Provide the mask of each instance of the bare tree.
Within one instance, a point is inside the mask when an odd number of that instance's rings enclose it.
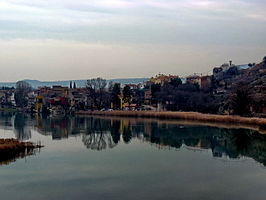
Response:
[[[87,85],[86,83],[87,88],[97,91],[100,91],[105,89],[107,85],[107,81],[106,80],[99,77],[97,78],[87,80]]]
[[[32,89],[31,85],[25,81],[18,81],[16,84],[15,97],[15,101],[17,106],[22,108],[26,106],[27,106],[28,102],[28,94]]]
[[[91,102],[92,103],[91,108],[95,107],[99,110],[105,106],[109,100],[107,91],[106,90],[107,82],[105,79],[99,78],[95,78],[97,79],[91,79],[87,80],[86,88],[88,89],[88,96]]]

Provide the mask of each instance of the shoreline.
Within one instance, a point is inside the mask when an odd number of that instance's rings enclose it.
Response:
[[[80,111],[75,113],[78,115],[103,116],[116,117],[120,117],[143,118],[161,119],[176,120],[184,120],[192,122],[194,121],[197,122],[215,123],[226,124],[231,124],[246,125],[257,126],[261,127],[266,128],[266,118],[249,117],[245,117],[230,115],[205,114],[201,113],[193,112],[173,112],[169,111],[165,112],[151,111]]]
[[[23,158],[27,156],[33,155],[35,151],[33,150],[38,149],[39,149],[43,147],[42,145],[31,143],[33,142],[22,142],[18,140],[14,139],[0,139],[0,165],[3,165],[8,164],[15,161],[19,158]]]
[[[222,128],[233,129],[248,129],[252,130],[257,131],[262,134],[266,134],[266,130],[257,125],[251,125],[235,123],[229,123],[223,122],[225,123],[219,122],[221,123],[213,122],[206,122],[193,120],[173,119],[169,119],[149,118],[135,118],[131,117],[111,116],[104,116],[94,115],[94,117],[102,119],[117,120],[130,121],[139,122],[150,123],[155,121],[156,122],[159,124],[175,124],[182,125],[187,126],[185,125],[192,126],[205,126]],[[85,115],[88,116],[93,116],[91,115]]]
[[[23,152],[38,148],[42,148],[44,146],[37,144],[35,144],[31,142],[23,142],[16,139],[10,138],[11,139],[7,138],[8,139],[0,139],[0,153],[18,152]]]

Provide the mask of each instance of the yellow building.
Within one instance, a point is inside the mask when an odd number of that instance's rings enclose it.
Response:
[[[151,83],[164,85],[164,84],[169,82],[173,79],[179,78],[179,76],[169,75],[160,74],[156,75],[157,76],[151,78],[150,81]]]

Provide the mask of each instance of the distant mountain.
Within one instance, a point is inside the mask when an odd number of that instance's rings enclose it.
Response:
[[[71,81],[76,83],[77,87],[83,87],[86,85],[86,81],[88,80],[75,80],[57,81],[47,81],[31,80],[27,79],[23,81],[25,81],[29,83],[33,88],[36,88],[45,86],[50,87],[54,85],[67,86],[69,86]],[[116,83],[125,84],[135,84],[142,83],[148,80],[148,78],[127,78],[123,79],[113,79],[107,80],[108,83],[112,81],[112,82]],[[16,83],[17,82],[0,82],[0,87],[15,87]]]

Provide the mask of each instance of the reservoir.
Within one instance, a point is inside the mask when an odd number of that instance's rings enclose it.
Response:
[[[153,200],[166,199],[228,199],[249,199],[264,200],[266,196],[266,136],[253,129],[220,127],[190,124],[176,121],[167,121],[151,119],[121,118],[110,118],[82,116],[56,117],[5,113],[0,113],[0,138],[14,138],[23,141],[41,142],[44,147],[30,155],[16,157],[1,161],[0,170],[0,189],[1,199],[47,199],[52,200],[65,199],[107,199],[111,200],[124,199],[149,199]]]

